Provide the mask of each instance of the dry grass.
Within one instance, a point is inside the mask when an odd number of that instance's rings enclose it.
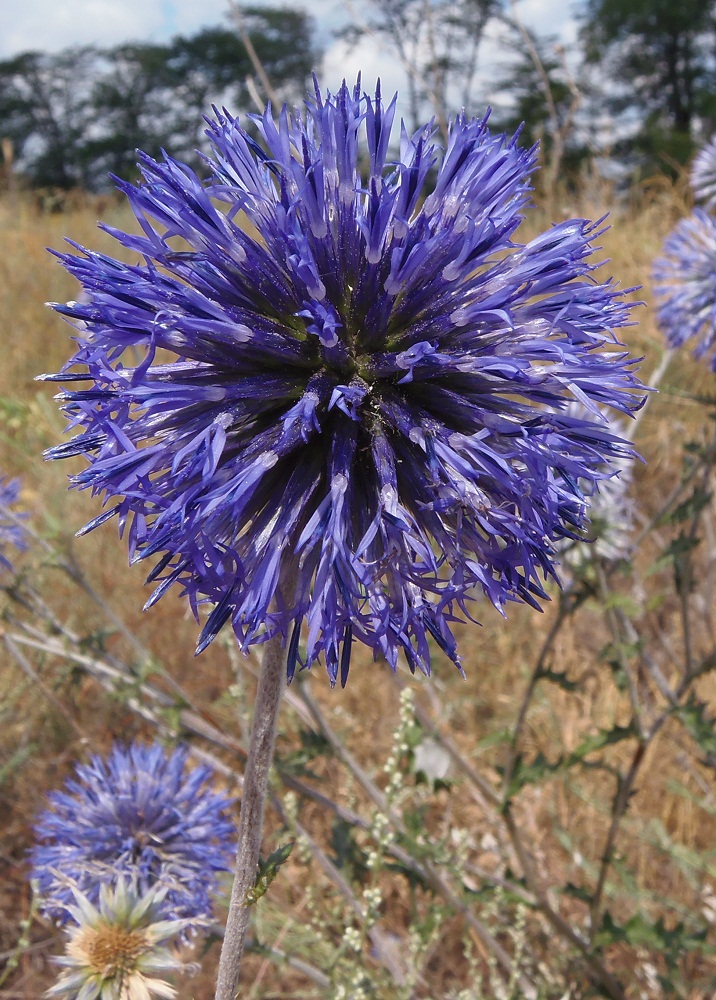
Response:
[[[23,499],[37,529],[80,566],[91,583],[172,676],[187,688],[205,716],[237,735],[236,702],[225,692],[236,679],[226,648],[216,644],[197,661],[192,657],[196,628],[180,601],[170,596],[144,616],[141,570],[127,568],[125,550],[110,525],[77,542],[72,532],[97,512],[91,498],[66,491],[67,465],[41,463],[41,449],[59,440],[63,424],[46,388],[31,381],[38,372],[57,370],[68,355],[67,329],[42,303],[76,295],[71,279],[43,248],[60,246],[64,234],[97,248],[112,242],[94,229],[95,207],[81,205],[63,215],[40,215],[28,205],[0,203],[3,363],[0,367],[0,470],[23,477]],[[0,665],[0,956],[13,950],[30,907],[25,860],[34,815],[88,748],[105,750],[115,737],[151,736],[149,728],[121,701],[109,699],[93,680],[48,657],[40,666],[44,692],[9,659]],[[607,903],[616,920],[626,919],[637,905],[671,925],[702,904],[705,885],[716,886],[716,812],[711,773],[699,764],[691,741],[675,723],[666,724],[649,751],[618,842],[619,874],[609,885]],[[460,626],[459,637],[468,679],[462,681],[451,666],[440,661],[433,681],[414,680],[418,701],[429,707],[432,684],[442,705],[439,725],[493,782],[504,747],[493,746],[497,734],[510,728],[539,646],[557,610],[555,603],[542,615],[515,607],[506,623],[485,607],[482,627]],[[580,684],[575,694],[540,686],[528,718],[524,753],[542,752],[552,762],[599,728],[608,728],[627,719],[628,701],[599,654],[608,640],[600,607],[587,604],[559,635],[552,666]],[[587,884],[593,878],[608,825],[613,780],[601,772],[570,772],[522,791],[516,809],[546,885]],[[635,490],[645,516],[655,511],[680,474],[682,443],[704,435],[705,413],[692,396],[713,391],[713,375],[684,355],[673,360],[662,388],[639,428],[637,445],[647,464],[637,470]],[[347,690],[331,690],[316,670],[310,688],[332,725],[369,773],[378,773],[390,749],[400,694],[386,668],[358,651]],[[649,301],[648,270],[664,236],[684,208],[669,190],[642,193],[638,204],[617,211],[602,244],[622,285],[645,285],[639,296]],[[504,844],[493,845],[494,820],[471,792],[437,791],[426,800],[425,825],[430,838],[439,840],[458,827],[472,832],[472,861],[488,869],[497,867]],[[259,914],[262,938],[299,952],[308,919],[312,874],[292,859]],[[17,967],[0,988],[0,997],[36,998],[54,977],[46,956],[58,948],[53,927],[36,920]],[[415,996],[443,997],[469,984],[460,919],[446,922],[424,971],[429,985]],[[85,635],[105,626],[102,614],[48,562],[32,570],[59,615]],[[652,575],[637,623],[648,634],[679,645],[679,614],[667,570]],[[258,998],[317,996],[305,977],[250,956],[246,995]],[[403,938],[414,915],[434,905],[421,889],[411,894],[402,876],[383,873],[384,929]],[[646,944],[642,952],[618,946],[609,950],[608,963],[631,983],[629,997],[658,997],[638,970],[639,960],[659,963]],[[325,793],[351,808],[366,800],[335,759],[322,758],[313,765]],[[644,354],[647,377],[664,350],[648,307],[636,312],[639,325],[624,332],[631,353]],[[529,223],[532,228],[573,213],[595,218],[605,212],[599,191],[577,206],[565,203]],[[182,995],[209,1000],[217,950],[213,947]],[[321,843],[330,838],[330,819],[317,804],[303,805],[300,820]],[[279,753],[287,755],[298,744],[298,718],[286,709]],[[569,922],[583,919],[583,903],[564,895],[554,903]],[[685,958],[686,975],[696,981],[708,971],[704,956]],[[549,962],[551,933],[535,920],[532,934]],[[130,655],[124,639],[116,633],[95,639],[120,655]],[[706,677],[700,683],[699,696],[716,703],[716,680]],[[281,839],[276,817],[269,814],[267,842],[272,849]],[[696,639],[707,649],[710,608],[705,609]],[[328,907],[336,892],[318,880],[319,905]],[[705,556],[702,600],[710,600],[709,556]],[[622,743],[610,752],[614,764],[626,760],[630,749]],[[104,220],[116,223],[123,209],[105,204]],[[656,542],[641,553],[642,569],[657,556]],[[311,942],[311,962],[321,965],[321,947]],[[694,987],[689,1000],[705,1000],[707,994]],[[626,577],[616,585],[627,592],[632,583]],[[242,697],[250,704],[251,680]],[[575,987],[569,997],[589,996]]]

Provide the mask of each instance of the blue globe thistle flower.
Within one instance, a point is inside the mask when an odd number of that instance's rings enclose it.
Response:
[[[32,879],[36,880],[43,912],[64,923],[77,891],[86,895],[91,903],[97,904],[101,885],[114,885],[118,879],[129,878],[141,896],[153,888],[161,889],[157,911],[164,919],[203,922],[212,914],[211,896],[217,885],[217,873],[231,869],[235,829],[227,813],[232,800],[210,789],[211,769],[204,765],[187,768],[187,748],[178,748],[168,755],[162,745],[115,744],[106,760],[94,755],[88,764],[76,766],[76,780],[67,781],[64,791],[49,794],[50,808],[42,813],[34,829],[39,842],[32,852]]]
[[[716,207],[716,138],[714,138],[696,154],[691,167],[691,184],[694,195],[697,200],[703,202],[708,211],[713,211]]]
[[[133,266],[81,247],[59,259],[82,284],[87,301],[54,307],[81,327],[84,337],[74,358],[55,379],[88,383],[61,396],[77,438],[48,452],[50,458],[83,454],[90,464],[71,481],[114,501],[85,531],[116,515],[134,561],[159,556],[148,578],[160,583],[148,606],[176,583],[193,603],[213,605],[197,645],[200,652],[229,620],[242,649],[280,633],[288,643],[288,677],[323,654],[331,682],[346,682],[352,641],[361,640],[395,669],[400,650],[412,669],[430,670],[430,638],[459,666],[451,622],[468,611],[470,595],[482,590],[501,612],[510,600],[540,606],[546,578],[555,576],[555,541],[582,531],[593,485],[606,474],[605,463],[632,450],[606,431],[597,404],[631,413],[642,401],[632,359],[614,347],[614,329],[627,323],[630,307],[612,281],[595,281],[591,256],[601,225],[577,218],[556,225],[524,246],[511,240],[527,204],[536,155],[476,119],[457,116],[442,155],[431,123],[411,135],[402,126],[398,157],[389,155],[395,105],[343,85],[336,95],[316,93],[302,112],[251,116],[263,146],[225,111],[209,123],[208,181],[168,156],[161,163],[141,154],[142,184],[119,183],[139,220],[140,235],[107,230],[143,260]],[[589,418],[572,418],[566,407],[575,398],[587,403]],[[299,633],[305,622],[305,650],[299,650]]]
[[[11,546],[20,551],[26,549],[26,534],[20,521],[28,516],[25,512],[13,510],[19,499],[21,485],[19,479],[0,478],[0,568],[12,573],[13,567],[7,555],[7,550]]]
[[[680,221],[664,242],[661,256],[654,262],[653,271],[654,290],[658,305],[657,322],[671,347],[678,348],[690,341],[695,341],[693,353],[695,357],[709,356],[712,369],[716,370],[716,221],[701,209],[695,209],[691,216]]]

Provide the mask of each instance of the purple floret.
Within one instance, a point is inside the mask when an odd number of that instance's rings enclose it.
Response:
[[[187,748],[179,747],[169,754],[161,745],[115,744],[106,760],[94,755],[88,764],[76,766],[76,780],[68,780],[64,791],[49,794],[50,808],[41,814],[35,828],[38,844],[32,852],[32,879],[37,881],[43,912],[64,923],[69,917],[66,907],[74,902],[73,887],[97,904],[101,884],[115,884],[120,877],[128,876],[141,894],[157,885],[169,889],[158,908],[163,919],[189,919],[201,924],[212,916],[212,896],[217,887],[218,873],[230,870],[236,831],[229,815],[231,800],[211,789],[212,770],[206,765],[187,767]]]
[[[654,289],[658,305],[657,322],[671,347],[678,348],[693,340],[693,353],[695,357],[708,356],[712,369],[716,370],[716,221],[702,210],[696,208],[691,216],[680,221],[664,242],[662,254],[654,263],[653,272]]]
[[[399,156],[388,155],[396,104],[343,85],[336,95],[316,93],[301,113],[251,116],[261,145],[226,112],[209,123],[208,182],[168,156],[161,163],[141,155],[142,184],[120,184],[138,219],[141,235],[109,231],[142,260],[133,266],[81,247],[60,259],[83,286],[85,302],[54,306],[83,331],[78,352],[56,379],[85,381],[62,397],[77,438],[48,452],[51,459],[83,453],[90,465],[71,480],[112,504],[87,529],[116,514],[134,561],[159,557],[148,578],[159,583],[150,605],[176,583],[193,603],[212,607],[197,646],[201,651],[229,621],[242,649],[280,633],[289,645],[288,676],[323,655],[331,683],[347,677],[352,641],[365,643],[394,669],[401,650],[411,669],[430,670],[431,639],[459,666],[451,620],[469,613],[469,600],[481,590],[501,612],[509,600],[540,606],[546,578],[555,577],[555,542],[582,533],[593,488],[632,448],[610,432],[597,407],[632,413],[643,401],[632,358],[616,347],[615,329],[628,323],[630,306],[614,283],[595,280],[591,258],[601,224],[578,219],[561,222],[524,246],[512,240],[527,203],[537,153],[489,131],[486,121],[457,116],[442,154],[431,123],[410,136],[402,125]],[[575,419],[567,408],[577,398],[590,416]]]
[[[0,478],[0,570],[13,572],[13,566],[8,557],[8,547],[21,551],[27,547],[26,534],[21,521],[27,517],[27,512],[13,510],[19,500],[21,485],[19,479]]]

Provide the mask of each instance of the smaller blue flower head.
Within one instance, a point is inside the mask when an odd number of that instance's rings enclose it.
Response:
[[[12,571],[13,567],[7,556],[7,550],[9,545],[21,551],[26,548],[25,532],[20,521],[27,516],[25,512],[17,512],[10,509],[18,502],[20,490],[20,479],[0,479],[0,570]]]
[[[694,195],[697,200],[703,202],[707,210],[712,211],[716,208],[716,138],[714,138],[696,155],[693,161],[691,171],[691,184]]]
[[[228,814],[231,799],[210,790],[211,769],[205,765],[187,768],[187,749],[178,747],[169,756],[161,745],[115,745],[106,760],[94,755],[89,764],[76,766],[77,780],[68,780],[64,791],[50,793],[51,808],[42,813],[34,829],[39,842],[32,852],[32,878],[38,882],[44,913],[64,923],[77,889],[96,905],[102,884],[114,884],[127,875],[142,894],[156,886],[166,890],[159,908],[163,919],[203,921],[212,915],[211,896],[216,887],[218,872],[230,870],[235,830]]]
[[[671,347],[678,348],[690,341],[695,341],[694,357],[709,356],[712,369],[716,370],[716,221],[702,210],[696,209],[691,216],[681,221],[665,240],[662,254],[655,262],[653,270],[654,288],[658,303],[657,322]]]

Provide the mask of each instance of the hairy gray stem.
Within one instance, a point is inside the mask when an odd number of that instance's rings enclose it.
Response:
[[[246,894],[255,884],[260,853],[264,806],[266,800],[269,774],[275,743],[277,720],[282,694],[286,684],[286,647],[281,636],[276,636],[265,643],[257,693],[242,795],[234,879],[225,934],[220,957],[215,1000],[236,1000],[241,962],[251,909],[246,903]]]

